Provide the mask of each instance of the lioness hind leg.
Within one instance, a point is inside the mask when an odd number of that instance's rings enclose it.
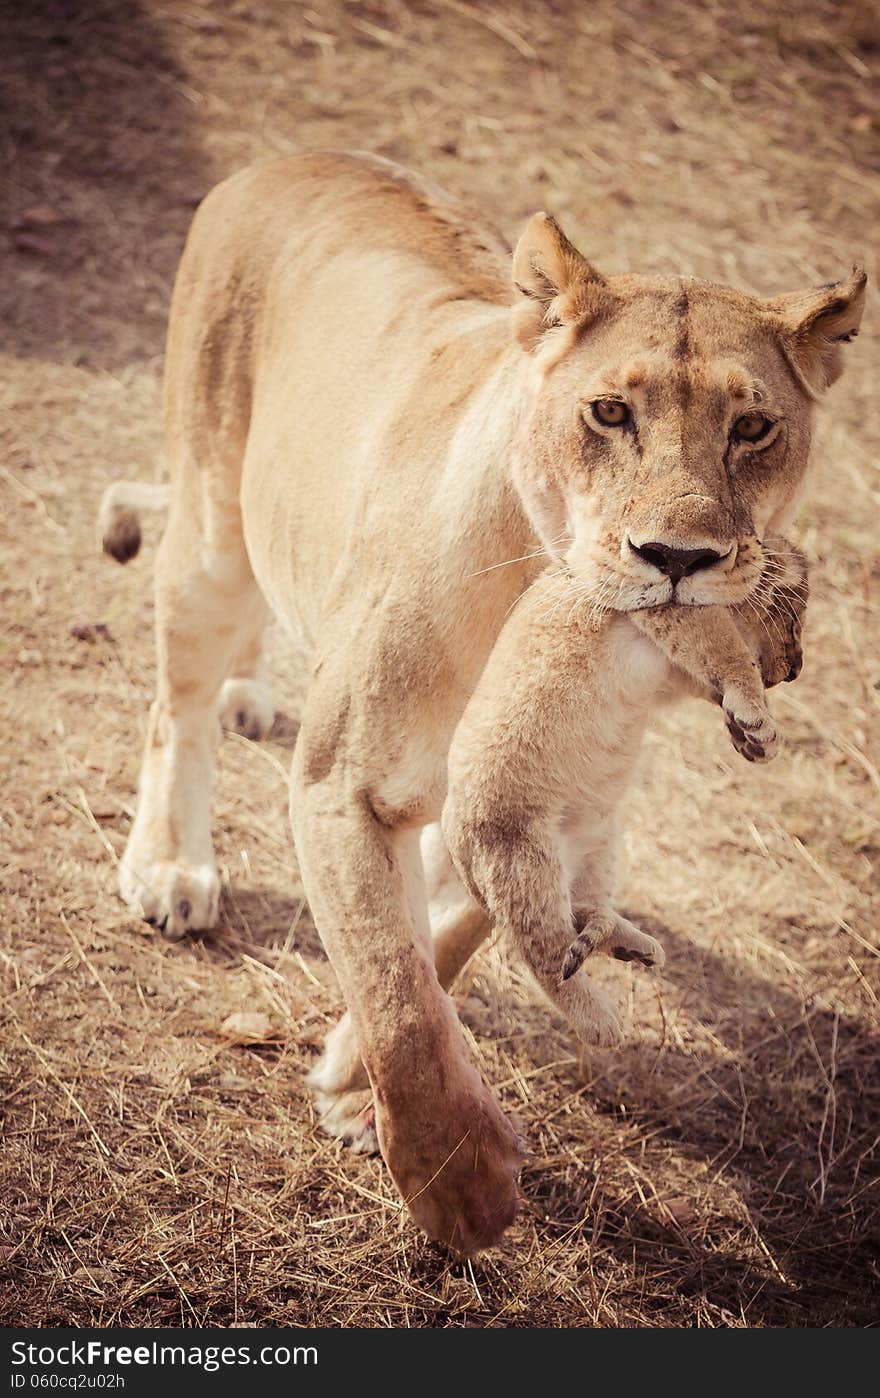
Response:
[[[158,686],[151,712],[140,781],[137,812],[120,868],[120,891],[127,904],[172,939],[216,923],[220,887],[210,830],[210,800],[215,751],[219,737],[217,695],[241,635],[247,632],[264,605],[253,578],[239,530],[232,527],[213,535],[214,556],[209,558],[205,541],[195,536],[191,521],[173,510],[158,553],[156,591]]]
[[[236,732],[254,741],[265,738],[272,726],[274,718],[274,708],[263,656],[264,633],[268,619],[268,609],[263,603],[250,626],[245,629],[232,662],[230,673],[221,687],[219,703],[220,722],[225,730]]]
[[[312,1089],[321,1127],[328,1134],[342,1141],[356,1153],[376,1154],[379,1149],[373,1106],[373,1096],[350,1014],[346,1012],[327,1036],[321,1056],[306,1080]]]

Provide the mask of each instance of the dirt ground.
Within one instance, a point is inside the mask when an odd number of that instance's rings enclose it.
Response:
[[[404,1219],[381,1160],[354,1157],[319,1133],[303,1080],[340,1001],[301,893],[287,822],[285,770],[294,737],[302,666],[277,643],[279,720],[268,744],[224,740],[216,796],[216,831],[227,891],[217,934],[170,946],[126,915],[114,892],[114,864],[131,822],[140,748],[152,686],[151,565],[159,524],[151,525],[142,557],[122,571],[98,555],[93,517],[101,490],[114,477],[162,475],[159,385],[169,284],[193,208],[214,181],[257,156],[317,145],[366,148],[409,163],[484,204],[511,238],[534,207],[550,207],[601,268],[692,273],[766,293],[832,279],[862,260],[875,286],[880,173],[875,73],[880,32],[870,3],[649,0],[426,0],[422,3],[246,0],[2,0],[0,471],[2,550],[0,1053],[5,1117],[0,1177],[0,1319],[9,1324],[709,1327],[867,1325],[878,1320],[880,714],[878,402],[872,393],[878,322],[875,296],[818,429],[816,489],[798,527],[814,571],[803,679],[772,698],[789,736],[787,751],[765,770],[739,761],[710,710],[685,706],[650,738],[629,818],[621,905],[666,941],[668,968],[656,978],[616,966],[604,972],[632,1031],[623,1050],[585,1055],[499,944],[475,958],[456,993],[477,1061],[530,1140],[522,1217],[501,1246],[470,1264],[451,1262]],[[263,1011],[271,1026],[266,1043],[235,1044],[220,1026],[239,1009]]]

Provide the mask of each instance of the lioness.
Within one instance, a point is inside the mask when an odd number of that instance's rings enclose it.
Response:
[[[807,590],[804,556],[784,540],[764,536],[765,568],[757,592],[736,607],[665,608],[643,612],[604,612],[583,598],[566,569],[549,568],[522,595],[502,630],[453,737],[448,760],[448,791],[441,822],[447,846],[468,888],[496,925],[511,934],[529,970],[586,1044],[612,1044],[621,1040],[621,1026],[610,1000],[583,975],[573,978],[587,956],[596,951],[648,966],[663,965],[663,947],[615,911],[612,902],[617,810],[631,775],[643,730],[663,702],[691,692],[721,706],[734,746],[749,762],[767,762],[777,750],[778,732],[765,703],[764,688],[796,677],[801,667],[800,631]]]
[[[860,271],[832,286],[765,300],[683,277],[600,276],[545,213],[531,218],[511,260],[503,239],[442,191],[372,156],[319,153],[262,162],[219,185],[197,211],[174,289],[166,362],[165,414],[172,497],[156,575],[158,694],[150,712],[137,812],[121,867],[121,893],[132,908],[174,936],[215,922],[220,888],[210,833],[210,795],[220,689],[232,682],[243,729],[267,702],[260,678],[260,641],[269,610],[313,643],[314,661],[290,778],[292,826],[304,888],[349,1009],[314,1074],[328,1129],[359,1144],[371,1136],[370,1092],[381,1151],[413,1216],[428,1234],[467,1252],[492,1241],[514,1218],[520,1142],[471,1063],[447,987],[487,930],[487,916],[454,878],[447,856],[432,836],[426,881],[419,834],[441,814],[449,743],[511,604],[551,560],[564,564],[612,610],[741,603],[758,586],[767,531],[784,531],[804,486],[814,402],[839,371],[840,344],[857,331],[866,279]]]

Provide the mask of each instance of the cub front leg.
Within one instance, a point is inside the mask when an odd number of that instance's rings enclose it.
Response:
[[[736,751],[748,761],[755,763],[766,763],[776,755],[782,740],[782,735],[764,700],[763,689],[755,689],[754,675],[749,674],[747,681],[726,680],[719,699],[724,715],[727,730]]]
[[[729,734],[737,750],[749,761],[766,762],[774,756],[780,742],[780,733],[767,707],[764,690],[782,682],[796,679],[802,667],[801,631],[808,595],[807,563],[803,553],[779,535],[764,539],[765,565],[756,591],[736,607],[666,608],[629,614],[634,626],[651,639],[699,694],[721,704]]]
[[[636,628],[649,637],[699,693],[722,706],[727,728],[736,750],[749,762],[767,762],[775,755],[782,737],[766,703],[763,678],[758,660],[740,629],[734,610],[713,606],[695,608],[674,606],[628,614]]]

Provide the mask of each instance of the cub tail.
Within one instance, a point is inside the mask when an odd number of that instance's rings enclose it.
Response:
[[[145,510],[160,511],[167,509],[170,501],[170,487],[166,484],[154,484],[118,481],[110,485],[103,494],[99,508],[98,521],[104,552],[123,565],[138,554],[141,542],[140,513]]]

